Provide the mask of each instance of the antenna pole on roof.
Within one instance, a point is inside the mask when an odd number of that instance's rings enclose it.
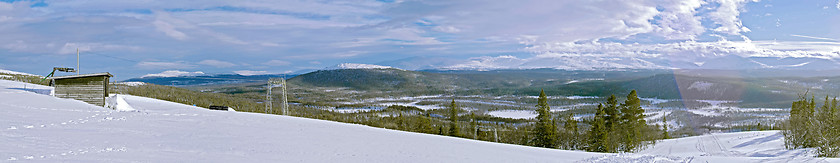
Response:
[[[78,47],[77,50],[77,63],[76,70],[78,76],[80,73],[79,61],[80,55]]]

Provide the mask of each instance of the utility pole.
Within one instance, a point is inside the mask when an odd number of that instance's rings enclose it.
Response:
[[[79,62],[80,58],[80,53],[78,47],[77,50],[77,62],[76,71],[78,76],[80,73],[80,66]]]

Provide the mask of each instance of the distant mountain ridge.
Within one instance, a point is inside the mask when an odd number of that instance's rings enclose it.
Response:
[[[333,66],[327,67],[323,70],[330,70],[349,69],[389,69],[394,67],[377,65],[370,64],[350,63],[342,63]]]
[[[422,70],[426,69],[443,70],[477,70],[481,71],[507,69],[539,69],[544,68],[568,70],[615,70],[638,69],[706,69],[729,70],[750,70],[767,69],[790,70],[840,70],[840,62],[833,59],[805,57],[798,58],[792,57],[745,57],[732,55],[717,57],[702,58],[691,61],[685,61],[679,58],[670,57],[658,58],[618,57],[598,57],[569,55],[565,56],[560,55],[547,57],[537,57],[522,59],[512,56],[503,56],[493,57],[479,57],[461,60],[436,57],[412,57],[398,60],[381,62],[378,64],[410,70]]]
[[[667,99],[731,101],[738,101],[752,106],[771,107],[787,106],[791,100],[796,99],[798,91],[808,89],[814,86],[820,86],[817,91],[812,89],[812,93],[822,94],[840,90],[840,77],[832,71],[790,70],[700,70],[637,70],[607,71],[595,70],[519,69],[478,71],[472,70],[430,70],[416,71],[392,69],[342,69],[338,70],[322,70],[300,75],[289,80],[289,84],[302,88],[321,87],[338,87],[361,91],[388,92],[392,94],[426,94],[487,95],[532,95],[544,90],[550,95],[572,96],[571,95],[604,97],[613,94],[625,94],[632,90],[638,90],[640,97]],[[691,107],[702,107],[702,103],[681,102],[680,105]],[[806,77],[795,77],[811,72],[828,75],[823,76],[811,74]]]
[[[160,85],[183,86],[211,85],[224,84],[248,83],[255,82],[264,82],[271,78],[280,78],[284,77],[288,79],[297,76],[297,74],[285,74],[287,75],[279,74],[253,75],[225,74],[217,74],[215,75],[184,76],[168,77],[150,77],[134,78],[122,81],[125,82],[141,82],[155,84]]]

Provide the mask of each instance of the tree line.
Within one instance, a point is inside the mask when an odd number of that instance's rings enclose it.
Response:
[[[638,150],[648,143],[652,143],[659,139],[669,138],[666,131],[647,124],[645,119],[644,110],[641,106],[641,101],[638,97],[636,91],[632,90],[627,96],[625,101],[619,104],[617,98],[612,94],[605,103],[600,103],[597,108],[595,115],[583,125],[589,126],[589,130],[579,130],[579,121],[575,119],[572,113],[566,114],[559,118],[552,118],[545,93],[542,90],[538,99],[537,110],[538,114],[534,129],[534,141],[533,145],[539,147],[564,149],[573,150],[584,150],[594,152],[632,152]],[[561,124],[563,127],[556,127]]]
[[[813,96],[809,99],[805,95],[800,96],[798,100],[792,102],[789,119],[784,122],[782,134],[784,135],[786,148],[790,149],[809,148],[816,148],[815,153],[820,157],[837,157],[840,152],[840,107],[837,98],[830,99],[826,95],[824,103],[820,108],[816,108],[816,103]]]

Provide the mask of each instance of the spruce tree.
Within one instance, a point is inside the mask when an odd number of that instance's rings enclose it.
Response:
[[[578,133],[578,128],[577,123],[579,122],[575,119],[574,118],[574,113],[569,113],[566,117],[565,119],[564,128],[567,131],[573,133]]]
[[[639,99],[635,90],[632,90],[627,96],[627,98],[621,106],[621,117],[622,127],[626,130],[622,133],[624,137],[621,142],[622,146],[621,150],[625,152],[631,152],[641,145],[642,141],[643,141],[642,128],[646,127],[646,123],[644,119],[644,109],[641,108],[641,100]]]
[[[402,113],[400,111],[397,124],[398,126],[398,130],[407,130],[405,126],[405,119]]]
[[[663,115],[663,129],[662,127],[663,133],[663,139],[669,139],[671,138],[668,132],[668,128],[667,115]]]
[[[449,117],[450,121],[449,126],[449,133],[448,131],[449,136],[454,136],[456,137],[460,135],[460,129],[458,126],[458,109],[454,99],[452,99],[450,107],[450,112]]]
[[[574,119],[574,114],[570,113],[565,116],[564,120],[563,129],[564,127],[563,138],[561,144],[563,144],[563,149],[567,149],[571,150],[576,149],[580,146],[579,139],[580,141],[578,127],[577,125],[578,121]]]
[[[430,120],[430,114],[428,113],[424,116],[419,116],[418,130],[418,132],[427,133],[432,134],[433,132],[432,125],[431,127]]]
[[[471,111],[469,117],[470,121],[470,125],[469,132],[472,133],[473,133],[473,137],[474,139],[478,139],[477,136],[477,122],[475,120],[475,114],[472,112]]]
[[[607,130],[605,122],[605,115],[604,108],[603,104],[599,104],[596,111],[595,115],[593,118],[590,130],[588,133],[588,140],[589,138],[588,144],[587,151],[596,152],[608,152],[606,145],[605,147],[605,142],[607,139]]]
[[[606,152],[615,153],[613,152],[618,152],[618,148],[620,147],[620,142],[623,138],[623,134],[617,134],[623,132],[627,128],[619,128],[619,126],[622,122],[621,120],[618,100],[613,93],[607,100],[603,109],[604,113],[603,119],[604,119],[605,126],[604,130],[605,136],[602,143],[603,143]]]
[[[538,114],[536,118],[537,122],[535,123],[534,134],[535,139],[533,144],[538,147],[552,148],[556,148],[556,128],[550,114],[550,109],[547,103],[547,97],[542,89],[541,91],[538,100],[538,102],[536,111]]]

